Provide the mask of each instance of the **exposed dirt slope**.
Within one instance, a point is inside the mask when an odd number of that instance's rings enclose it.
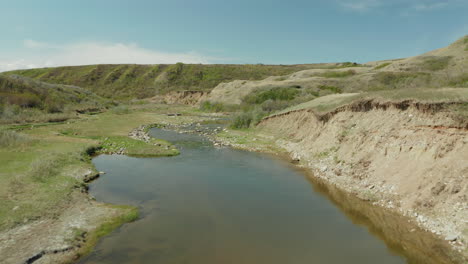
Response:
[[[202,101],[206,99],[209,94],[209,91],[198,91],[187,90],[183,91],[178,91],[170,92],[164,95],[158,95],[151,98],[145,99],[148,101],[154,103],[180,104],[190,105],[195,106],[202,102]]]
[[[385,102],[374,100],[363,100],[337,109],[325,114],[317,114],[311,109],[301,109],[266,118],[258,126],[266,132],[276,134],[280,139],[278,143],[290,152],[292,157],[313,170],[315,176],[322,178],[365,199],[395,210],[414,219],[423,227],[439,235],[448,240],[467,257],[466,244],[468,237],[467,220],[468,184],[468,130],[465,124],[460,123],[449,109],[454,105],[438,103],[418,103],[413,101]],[[459,102],[452,104],[464,104]]]

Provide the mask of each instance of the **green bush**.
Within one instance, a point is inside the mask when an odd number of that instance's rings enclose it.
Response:
[[[244,112],[237,114],[232,121],[230,125],[231,128],[241,129],[242,128],[249,128],[252,123],[253,119],[252,113],[250,112]]]
[[[201,103],[199,109],[203,111],[212,112],[221,112],[226,111],[226,107],[223,103],[217,102],[203,101],[205,102]]]
[[[277,101],[278,100],[282,100],[286,101],[293,100],[299,93],[298,89],[296,88],[291,88],[287,87],[289,88],[274,88],[267,90],[262,90],[251,93],[244,98],[243,97],[243,102],[247,104],[261,104],[266,101],[269,100]]]

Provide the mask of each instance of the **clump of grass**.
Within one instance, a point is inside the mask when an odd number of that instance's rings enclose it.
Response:
[[[237,107],[238,106],[232,105],[227,105],[222,103],[216,102],[205,101],[200,104],[200,110],[208,112],[227,112],[235,110]]]
[[[445,69],[449,64],[453,57],[451,56],[435,57],[437,56],[432,56],[428,57],[425,57],[423,62],[420,63],[419,66],[422,70],[433,71],[437,71]]]
[[[374,87],[369,90],[374,90],[397,89],[403,87],[421,87],[430,83],[431,79],[431,75],[429,73],[413,72],[379,72],[374,75],[374,79],[368,84]]]
[[[393,63],[388,62],[387,63],[383,63],[373,68],[376,70],[378,70],[386,67],[390,65],[391,64]]]
[[[246,104],[260,104],[268,100],[275,100],[273,101],[281,100],[286,101],[293,100],[299,93],[298,89],[296,88],[284,87],[275,87],[275,88],[264,90],[255,91],[246,96],[243,100]]]
[[[8,130],[3,130],[1,131],[0,132],[0,147],[4,148],[13,147],[26,144],[31,143],[32,139],[26,135],[14,131]]]
[[[84,245],[80,245],[79,250],[74,257],[77,259],[86,255],[90,253],[101,237],[105,236],[109,234],[124,223],[128,223],[137,220],[139,216],[139,212],[136,207],[121,205],[106,205],[109,207],[125,211],[119,215],[105,222],[100,225],[95,229],[86,234],[86,239]],[[78,230],[75,235],[83,235],[84,231]]]
[[[95,152],[100,153],[123,153],[130,156],[141,157],[171,156],[177,155],[180,153],[173,145],[166,141],[157,139],[152,139],[147,143],[143,141],[130,138],[126,136],[109,136],[111,137],[99,138],[95,138],[101,140],[101,145],[100,149]]]
[[[326,90],[330,91],[334,93],[342,93],[342,89],[338,87],[334,86],[322,85],[318,87],[320,88],[318,89],[322,90]]]
[[[244,128],[248,128],[251,126],[253,119],[252,113],[250,112],[242,112],[244,113],[237,114],[230,125],[231,128],[241,129]]]
[[[115,107],[110,110],[115,114],[122,115],[131,113],[130,112],[130,108],[129,110],[128,106],[124,105],[119,105]]]
[[[356,71],[354,70],[350,70],[346,71],[329,71],[321,73],[317,76],[328,78],[343,78],[355,75],[356,73]]]
[[[67,162],[67,160],[71,160],[74,157],[80,159],[74,154],[70,153],[65,155],[55,155],[51,154],[40,159],[36,160],[30,165],[30,169],[29,174],[32,179],[37,182],[45,183],[52,178],[58,176],[63,167]]]

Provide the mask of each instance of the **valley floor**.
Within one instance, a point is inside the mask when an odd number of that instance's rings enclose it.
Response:
[[[357,108],[343,108],[325,121],[309,110],[297,110],[264,119],[255,129],[239,130],[227,129],[212,137],[216,145],[225,145],[257,151],[263,151],[290,156],[293,162],[312,171],[311,176],[363,200],[405,216],[435,235],[431,238],[453,248],[448,255],[456,262],[462,263],[467,259],[466,242],[466,211],[468,143],[467,128],[455,127],[443,112],[422,111],[412,106],[402,110],[390,105],[384,109],[377,106],[361,111]],[[5,263],[44,263],[71,262],[89,251],[98,239],[123,223],[137,219],[137,208],[125,206],[114,206],[96,202],[86,193],[87,183],[99,175],[90,162],[90,154],[109,153],[164,156],[179,153],[170,143],[158,140],[145,142],[127,137],[136,133],[134,129],[144,124],[176,125],[201,122],[213,119],[214,115],[201,112],[190,107],[171,105],[134,105],[130,112],[122,114],[108,112],[95,115],[83,115],[78,119],[59,124],[29,125],[2,128],[21,131],[26,137],[7,147],[0,148],[1,166],[0,195],[5,202],[0,205],[0,255]],[[394,242],[409,246],[423,236],[409,238],[403,234],[415,231],[409,230],[400,233]],[[378,223],[380,216],[365,216]],[[431,251],[431,242],[422,246]]]

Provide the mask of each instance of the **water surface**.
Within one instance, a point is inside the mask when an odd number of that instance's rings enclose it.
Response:
[[[313,188],[302,171],[286,162],[267,155],[224,148],[216,148],[203,137],[191,134],[180,134],[153,128],[152,136],[172,141],[181,149],[181,156],[156,158],[137,158],[115,155],[101,155],[93,160],[97,168],[108,173],[91,185],[90,192],[97,200],[111,203],[137,205],[141,211],[141,219],[123,227],[101,241],[91,255],[80,261],[80,263],[131,263],[192,264],[255,264],[356,263],[379,263],[383,264],[406,263],[405,259],[387,246],[379,237],[370,233],[365,225],[357,225],[325,196]]]

